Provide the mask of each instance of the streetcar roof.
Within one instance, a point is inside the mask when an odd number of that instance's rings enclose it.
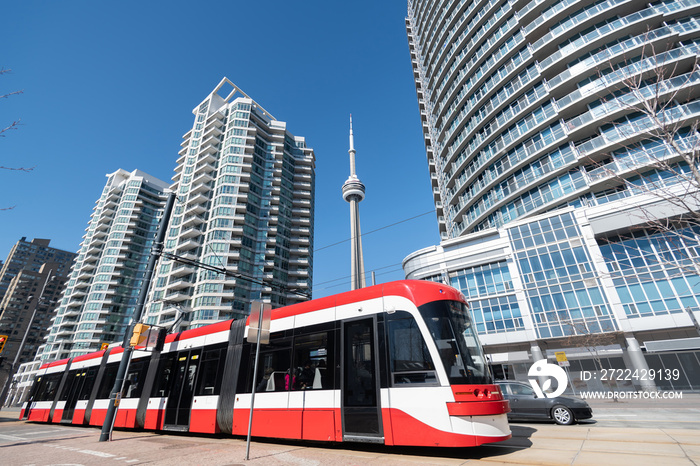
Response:
[[[397,296],[404,297],[413,302],[417,307],[429,302],[447,300],[465,302],[462,293],[450,286],[430,281],[416,280],[401,280],[363,288],[304,302],[299,303],[272,310],[272,320],[280,319],[338,306],[389,296]],[[228,320],[192,329],[181,332],[166,335],[165,343],[169,343],[230,330],[233,320]],[[75,362],[104,356],[105,350],[95,352],[75,357]],[[42,364],[41,369],[68,364],[69,358]],[[123,348],[119,346],[110,349],[110,356],[123,352]],[[249,322],[249,316],[246,321],[247,326]]]
[[[313,300],[299,303],[272,310],[271,320],[275,320],[338,306],[389,296],[399,296],[407,298],[418,307],[429,302],[447,300],[465,302],[463,295],[457,290],[450,286],[430,281],[416,280],[401,280],[363,288]]]

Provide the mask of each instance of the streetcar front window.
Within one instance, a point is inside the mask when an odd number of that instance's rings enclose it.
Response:
[[[491,384],[492,380],[481,345],[465,304],[455,301],[436,301],[418,307],[435,342],[448,377],[451,384]]]
[[[388,348],[391,377],[391,382],[393,386],[404,384],[438,384],[435,368],[422,334],[415,319],[408,311],[397,311],[392,314],[387,314],[386,329],[388,337]]]

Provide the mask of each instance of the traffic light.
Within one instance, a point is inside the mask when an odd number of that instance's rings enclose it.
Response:
[[[142,345],[146,341],[147,337],[147,331],[151,327],[145,324],[138,323],[135,324],[131,339],[130,340],[130,346],[134,347]]]
[[[4,335],[0,335],[0,353],[2,353],[4,346],[7,341],[9,337],[10,336]]]

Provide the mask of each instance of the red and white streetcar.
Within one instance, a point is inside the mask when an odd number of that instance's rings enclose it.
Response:
[[[256,391],[252,428],[252,436],[335,442],[371,442],[394,445],[461,447],[506,440],[511,436],[506,416],[510,407],[493,381],[462,293],[448,286],[426,281],[396,281],[272,310],[269,344],[260,347],[258,380],[253,380],[254,346],[246,341],[248,329],[246,320],[227,321],[168,335],[162,352],[137,350],[133,353],[115,422],[115,427],[247,435],[253,383]],[[43,365],[20,416],[31,421],[87,425],[102,425],[123,349],[111,348],[94,353]]]

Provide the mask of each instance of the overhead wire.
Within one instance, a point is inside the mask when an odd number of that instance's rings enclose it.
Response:
[[[434,209],[417,215],[392,223],[370,231],[361,234],[360,236],[368,235],[406,222],[435,212]],[[314,283],[313,288],[314,292],[327,289],[333,288],[338,286],[345,285],[345,283],[341,283],[321,288],[316,288],[320,285],[323,285],[345,280],[350,279],[350,275],[342,277],[336,278],[322,282]],[[335,246],[342,244],[351,240],[353,238],[349,238],[344,240],[324,246],[320,248],[314,249],[314,253]],[[403,265],[402,262],[376,268],[368,272],[368,273],[384,269]],[[397,269],[377,274],[378,275],[385,275],[399,270],[401,269]]]
[[[435,212],[434,208],[433,210],[428,211],[409,218],[404,219],[388,225],[363,233],[361,233],[360,237],[368,235],[403,223]],[[314,249],[314,253],[335,246],[352,240],[352,238],[347,238],[347,239],[321,247],[321,248]]]

